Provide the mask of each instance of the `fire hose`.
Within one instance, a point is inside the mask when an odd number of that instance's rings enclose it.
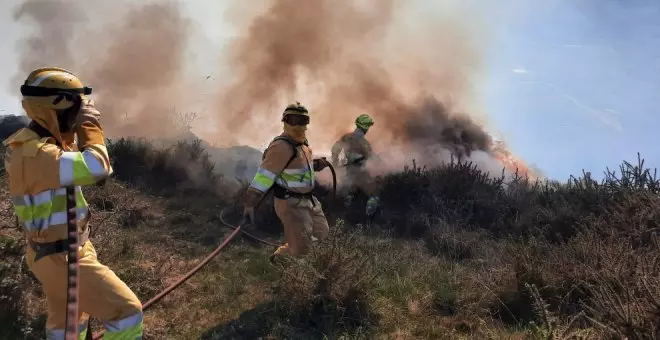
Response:
[[[219,213],[219,218],[222,223],[233,230],[231,234],[225,238],[223,242],[212,252],[184,276],[176,282],[143,304],[142,309],[143,312],[190,278],[200,270],[204,266],[222,251],[237,234],[241,232],[247,236],[267,245],[278,247],[279,245],[262,239],[241,229],[246,221],[244,219],[238,226],[234,226],[224,221],[224,214],[226,207]],[[69,329],[69,325],[67,321],[67,336],[66,340],[77,340],[77,335],[78,327],[75,323],[77,316],[77,308],[78,306],[77,299],[74,301],[68,300],[67,307],[67,312],[70,311],[69,305],[73,303],[76,314],[71,318],[67,313],[67,320],[73,320],[74,328]],[[336,175],[335,170],[329,162],[327,164],[331,170],[333,177],[333,199],[336,198]],[[103,329],[93,336],[93,340],[100,340],[105,331]],[[267,195],[268,191],[258,201],[256,208],[261,204]],[[74,286],[74,293],[77,297],[77,286]],[[77,244],[77,235],[74,231],[73,234]],[[77,247],[74,251],[76,260],[77,260]],[[75,215],[75,202],[74,200],[73,211]],[[75,192],[73,197],[75,201]],[[68,292],[71,293],[71,287]]]
[[[331,163],[326,161],[327,163],[327,165],[330,169],[332,174],[333,184],[333,198],[332,202],[334,203],[336,201],[337,191],[337,178],[335,170],[332,164]]]
[[[269,246],[279,247],[279,244],[276,244],[258,237],[244,230],[241,230],[243,234],[256,241]],[[333,198],[332,202],[336,201],[336,194],[337,196],[336,187],[337,184],[336,179],[336,173],[334,167],[328,163],[328,167],[330,168],[332,174],[333,180]],[[225,227],[236,230],[237,228],[229,223],[224,219],[224,215],[227,209],[228,208],[224,208],[218,215],[219,220],[223,223]]]
[[[67,253],[67,298],[65,322],[65,340],[77,340],[78,328],[78,302],[79,292],[78,288],[79,278],[78,272],[79,268],[78,255],[78,239],[77,220],[76,205],[75,188],[71,186],[66,187],[67,221]]]
[[[212,252],[205,258],[199,263],[183,277],[173,284],[168,287],[164,290],[143,304],[142,309],[144,311],[148,309],[153,304],[161,299],[168,294],[173,290],[183,283],[189,279],[196,273],[205,265],[224,249],[235,236],[241,231],[242,224],[241,222],[234,230],[230,235],[226,237],[222,243]],[[102,330],[93,336],[93,339],[96,340],[101,339],[102,335],[104,334],[104,330]]]

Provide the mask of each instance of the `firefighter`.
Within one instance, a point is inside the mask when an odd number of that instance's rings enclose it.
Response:
[[[323,170],[329,163],[324,159],[314,159],[306,137],[306,132],[310,119],[308,110],[297,102],[286,107],[281,120],[284,126],[283,132],[272,141],[264,152],[262,162],[247,191],[245,199],[244,217],[253,222],[255,208],[262,196],[269,190],[273,190],[275,212],[283,225],[285,237],[285,244],[277,249],[271,257],[271,261],[275,260],[278,255],[288,254],[295,257],[308,253],[312,241],[323,239],[328,235],[329,227],[320,202],[312,193],[315,183],[314,172]]]
[[[368,197],[365,212],[368,217],[372,217],[375,213],[380,205],[379,197],[376,194],[375,182],[365,167],[366,161],[374,156],[372,148],[365,136],[368,131],[374,124],[373,119],[367,114],[361,114],[356,118],[355,123],[356,127],[354,131],[343,135],[333,146],[331,152],[331,161],[333,166],[337,167],[339,164],[339,155],[344,149],[345,159],[346,174],[348,185],[348,193],[345,197],[344,203],[347,208],[351,205],[354,198],[358,190],[362,190]]]
[[[142,304],[127,285],[110,269],[98,261],[96,251],[88,237],[90,213],[81,186],[92,185],[107,178],[112,172],[99,113],[88,96],[91,92],[91,88],[84,86],[77,76],[67,70],[54,67],[32,70],[21,89],[23,109],[31,120],[28,126],[12,134],[4,143],[7,147],[5,165],[9,180],[9,189],[17,217],[25,232],[28,245],[26,256],[27,265],[42,285],[48,308],[46,327],[47,339],[64,339],[67,297],[67,212],[66,187],[74,185],[76,193],[76,209],[79,245],[79,338],[85,339],[89,315],[103,321],[106,331],[103,339],[140,339],[142,335]]]

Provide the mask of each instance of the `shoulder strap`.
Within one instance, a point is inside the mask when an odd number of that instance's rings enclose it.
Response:
[[[274,138],[273,142],[279,140],[283,140],[290,144],[293,150],[293,155],[291,159],[292,160],[296,157],[298,153],[298,151],[297,147],[302,144],[296,142],[292,139],[286,136],[283,136],[281,135]]]
[[[290,163],[296,158],[298,154],[298,150],[297,147],[302,144],[295,141],[287,136],[280,135],[280,136],[275,137],[271,143],[272,143],[279,140],[283,140],[287,142],[292,148],[293,149],[293,153],[291,157],[284,167],[284,169],[283,170],[287,168]],[[262,161],[265,157],[265,151],[262,157]]]
[[[278,136],[273,140],[275,141],[280,140],[284,140],[288,142],[291,146],[293,150],[293,154],[292,155],[284,167],[282,171],[284,171],[289,165],[298,155],[298,151],[297,147],[302,144],[296,142],[292,139],[286,136]]]

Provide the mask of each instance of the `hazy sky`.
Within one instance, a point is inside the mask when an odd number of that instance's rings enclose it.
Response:
[[[639,151],[651,167],[660,164],[660,150],[656,146],[660,117],[656,113],[660,99],[660,2],[656,0],[631,0],[519,1],[499,1],[497,7],[478,7],[486,19],[487,28],[494,38],[486,52],[486,68],[480,88],[480,99],[493,125],[490,129],[502,134],[513,152],[526,161],[535,165],[551,178],[566,179],[571,174],[578,174],[584,169],[600,176],[606,166],[615,167],[623,160],[634,161]],[[0,74],[6,75],[0,83],[0,114],[19,113],[18,90],[10,93],[6,85],[18,66],[14,51],[17,40],[26,33],[24,27],[13,22],[11,15],[17,0],[2,0],[0,4]],[[232,33],[231,26],[221,21],[223,5],[216,1],[187,1],[184,6],[205,34],[194,38],[214,42],[212,48],[219,50]],[[216,62],[199,58],[195,63],[201,73],[203,65]],[[436,5],[420,5],[419,15],[423,15],[425,7],[440,6]]]

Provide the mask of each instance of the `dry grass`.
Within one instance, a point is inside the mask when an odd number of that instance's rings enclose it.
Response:
[[[624,162],[617,177],[612,172],[601,184],[582,177],[567,183],[530,183],[521,177],[506,183],[503,178],[490,178],[468,163],[454,163],[435,169],[410,168],[382,179],[384,209],[369,230],[360,226],[360,205],[344,211],[336,205],[326,211],[333,225],[330,237],[317,245],[308,257],[274,266],[267,261],[271,248],[239,237],[208,266],[146,313],[146,338],[153,339],[355,338],[412,339],[657,339],[660,332],[660,212],[658,181],[639,163],[635,165]],[[222,178],[212,174],[213,167],[198,144],[180,144],[168,149],[156,150],[147,143],[123,140],[112,144],[110,151],[116,160],[116,177],[104,186],[84,189],[93,210],[93,240],[101,261],[109,265],[145,301],[186,273],[227,235],[228,230],[220,226],[217,213],[224,207],[237,204],[240,196],[224,192]],[[39,285],[21,260],[25,245],[14,225],[6,188],[2,186],[0,208],[0,321],[2,338],[42,338],[45,304]],[[259,227],[253,231],[270,239],[281,238],[281,230],[268,199],[259,212]],[[238,209],[232,209],[229,219],[238,220]],[[330,208],[328,195],[321,200]]]

